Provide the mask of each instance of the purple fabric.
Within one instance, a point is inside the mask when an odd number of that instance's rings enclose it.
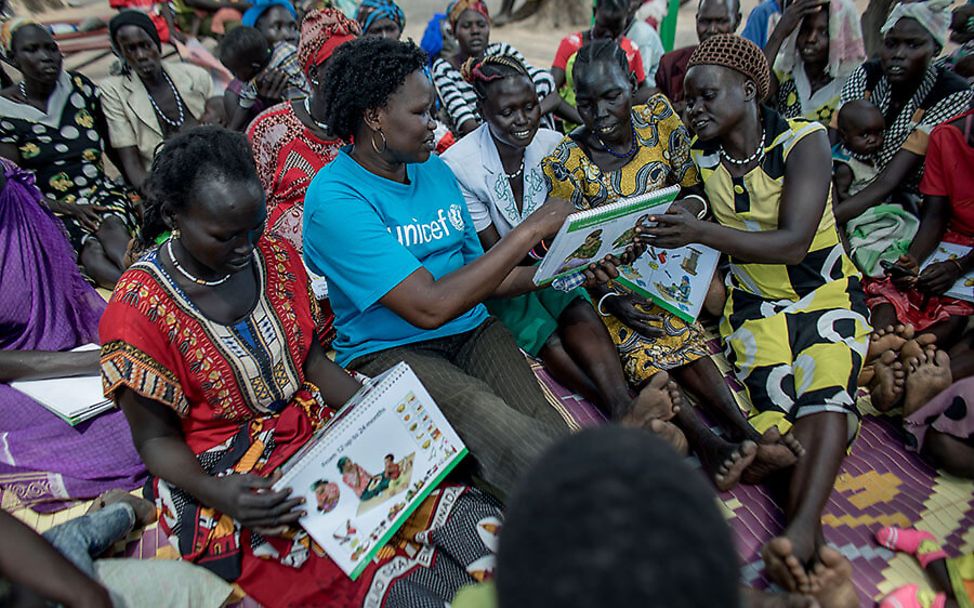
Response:
[[[951,436],[974,447],[974,377],[963,379],[953,384],[909,416],[904,418],[904,427],[908,434],[906,447],[919,453],[922,449],[928,430],[932,429]]]
[[[43,206],[32,175],[4,160],[0,162],[6,181],[0,199],[0,349],[62,351],[98,340],[97,324],[106,304],[96,291],[83,280],[75,264],[75,257],[60,222]],[[73,428],[22,393],[0,383],[0,488],[39,511],[49,512],[70,506],[67,500],[91,498],[110,488],[134,489],[144,480],[145,470],[131,440],[128,424],[120,411],[113,411]]]

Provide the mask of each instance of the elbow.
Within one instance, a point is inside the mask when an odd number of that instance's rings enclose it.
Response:
[[[432,314],[420,314],[409,320],[410,323],[419,328],[425,330],[434,330],[438,329],[447,323],[450,319],[442,315]]]
[[[437,330],[457,316],[448,311],[449,306],[441,302],[426,302],[422,303],[416,303],[404,318],[411,324],[422,330]]]
[[[782,264],[793,266],[802,263],[807,256],[812,243],[811,238],[782,248],[783,254],[780,259]]]

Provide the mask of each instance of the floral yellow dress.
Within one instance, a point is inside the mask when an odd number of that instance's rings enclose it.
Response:
[[[631,160],[620,169],[608,172],[599,168],[588,156],[572,135],[567,136],[542,163],[551,196],[567,199],[580,209],[591,209],[622,198],[678,184],[688,186],[699,183],[699,175],[690,157],[690,134],[666,98],[658,94],[649,99],[645,105],[632,108],[632,121],[637,141],[637,151]],[[602,318],[619,351],[628,381],[639,386],[657,372],[680,367],[708,355],[704,342],[702,328],[697,324],[688,324],[655,304],[639,305],[646,313],[659,316],[661,320],[653,325],[663,329],[664,335],[657,338],[646,338],[611,315]]]

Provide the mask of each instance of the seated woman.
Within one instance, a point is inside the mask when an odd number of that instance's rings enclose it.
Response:
[[[784,119],[803,118],[829,125],[840,100],[840,94],[848,78],[866,58],[858,8],[852,0],[830,0],[823,4],[821,0],[797,0],[787,6],[764,48],[765,55],[773,68],[769,101]]]
[[[974,178],[970,170],[974,165],[974,108],[950,121],[934,128],[930,135],[920,192],[924,195],[920,225],[907,254],[900,258],[898,265],[905,270],[904,274],[866,283],[867,302],[871,310],[873,325],[879,328],[910,324],[918,332],[935,334],[938,347],[945,350],[956,344],[974,311],[974,304],[943,295],[958,279],[974,268],[974,254],[931,264],[921,272],[920,265],[941,243],[952,243],[969,247],[974,246]]]
[[[303,255],[302,226],[306,191],[312,179],[320,169],[334,159],[345,142],[331,133],[324,119],[326,113],[323,102],[326,83],[324,76],[328,59],[338,46],[356,37],[359,27],[335,8],[309,12],[302,22],[301,44],[298,50],[298,57],[312,86],[312,94],[304,99],[285,102],[272,107],[261,114],[252,122],[247,132],[252,148],[259,176],[267,198],[269,232],[285,240]],[[334,317],[327,299],[327,286],[324,277],[312,276],[312,285],[322,311],[322,324],[319,329],[328,342],[333,338]]]
[[[198,563],[238,585],[264,606],[416,606],[403,598],[440,605],[471,579],[465,567],[490,554],[473,527],[481,517],[500,515],[495,501],[474,490],[447,487],[428,504],[437,527],[414,519],[428,539],[409,537],[408,542],[425,546],[418,557],[394,543],[353,582],[331,560],[310,549],[307,533],[293,527],[309,506],[289,488],[273,492],[274,471],[303,446],[341,404],[359,388],[358,382],[329,360],[315,336],[317,310],[299,257],[285,242],[263,235],[266,218],[264,196],[245,137],[216,127],[201,127],[173,137],[159,152],[150,175],[143,237],[148,244],[169,228],[174,234],[130,268],[121,279],[101,323],[103,380],[107,392],[127,416],[136,447],[153,476],[156,501],[163,511],[161,524],[184,559]],[[449,555],[436,546],[440,534],[463,548]],[[443,492],[452,492],[450,504],[437,500]]]
[[[569,199],[577,209],[587,209],[673,185],[691,186],[699,179],[690,157],[690,135],[664,96],[658,93],[644,106],[633,106],[633,88],[624,51],[614,41],[599,39],[582,48],[577,57],[573,73],[578,107],[584,124],[567,136],[541,164],[551,197]],[[743,474],[750,480],[756,471],[794,463],[795,456],[774,431],[763,439],[743,418],[735,399],[709,355],[699,323],[689,324],[658,306],[618,287],[605,285],[590,291],[621,358],[629,385],[643,387],[657,372],[665,370],[700,402],[714,408],[733,441],[723,441],[706,430],[691,409],[681,409],[676,419],[711,474],[717,476],[724,461],[734,461],[734,470],[722,472],[718,485],[722,490],[731,488]],[[759,442],[758,461],[755,462],[755,445],[744,446],[743,442]]]
[[[542,109],[542,115],[546,115],[557,106],[559,102],[554,81],[548,71],[531,66],[517,49],[506,43],[489,43],[490,31],[490,19],[486,3],[482,0],[451,0],[446,11],[450,26],[458,44],[456,53],[445,58],[437,57],[432,64],[433,81],[440,100],[444,106],[452,130],[458,139],[474,130],[482,120],[477,108],[477,98],[472,86],[465,81],[460,70],[468,58],[480,59],[487,55],[503,55],[513,57],[526,67],[535,85],[537,96]],[[549,118],[545,118],[545,126],[554,126]]]
[[[357,9],[356,18],[361,27],[363,36],[380,36],[396,40],[401,38],[405,24],[405,12],[392,0],[363,0]]]
[[[280,41],[286,41],[296,46],[300,41],[299,35],[298,16],[296,10],[290,0],[258,0],[244,13],[241,25],[248,27],[254,27],[273,45]]]
[[[556,438],[568,432],[564,422],[549,404],[509,332],[488,315],[481,302],[490,297],[514,295],[534,289],[532,268],[515,268],[537,242],[555,233],[573,208],[563,201],[552,201],[531,214],[485,254],[453,174],[441,159],[432,155],[434,122],[431,117],[434,89],[423,71],[425,56],[417,46],[372,36],[343,44],[329,60],[325,105],[331,132],[354,143],[320,171],[307,191],[304,220],[305,259],[314,272],[327,275],[338,335],[334,343],[339,364],[373,377],[403,360],[411,365],[477,460],[480,477],[503,493],[510,490],[521,472]],[[588,281],[616,275],[615,266],[586,269]],[[665,390],[655,395],[668,403]]]
[[[560,133],[540,127],[540,110],[530,77],[525,68],[508,56],[488,56],[479,61],[470,58],[463,68],[463,73],[477,92],[480,112],[486,122],[448,150],[442,157],[456,177],[481,244],[488,251],[549,199],[540,163],[563,138]],[[593,309],[584,289],[580,287],[567,293],[549,287],[510,298],[486,300],[487,310],[511,331],[519,347],[530,355],[539,358],[557,380],[596,404],[611,418],[621,418],[630,408],[632,399],[612,341]]]
[[[648,231],[659,246],[671,247],[700,242],[730,255],[729,293],[720,327],[729,359],[758,413],[750,422],[760,430],[774,426],[789,428],[805,449],[787,479],[786,526],[761,552],[770,578],[790,591],[818,588],[820,604],[834,608],[859,607],[858,595],[847,576],[850,568],[843,557],[843,578],[823,587],[816,581],[824,540],[820,519],[847,447],[855,435],[859,416],[855,403],[857,380],[866,353],[870,328],[858,273],[839,242],[830,202],[830,149],[825,128],[818,123],[784,119],[760,103],[768,94],[770,71],[761,49],[737,35],[718,35],[701,44],[692,56],[686,82],[687,120],[698,136],[691,150],[716,222],[699,220],[696,213],[707,210],[699,201],[674,206],[667,214],[654,217],[660,224]]]
[[[212,79],[206,70],[189,64],[162,62],[162,46],[157,31],[148,15],[138,10],[125,10],[113,17],[109,23],[109,32],[113,48],[123,62],[122,75],[109,77],[101,83],[101,101],[108,125],[109,140],[121,160],[121,169],[129,183],[139,190],[144,184],[156,150],[163,141],[181,131],[197,126],[205,120],[206,106],[211,94]]]
[[[26,395],[8,385],[13,381],[98,374],[98,351],[66,352],[97,341],[98,322],[106,305],[96,291],[84,281],[75,264],[75,258],[60,222],[45,207],[31,175],[5,160],[0,160],[0,243],[5,243],[0,262],[0,385],[0,426],[4,435],[4,456],[0,461],[0,487],[37,511],[53,511],[71,506],[72,501],[90,499],[112,488],[134,489],[144,480],[145,469],[129,438],[125,418],[118,412],[108,412],[74,428]]]
[[[0,155],[35,173],[38,185],[45,198],[45,203],[63,222],[83,270],[96,284],[111,289],[124,269],[127,247],[137,228],[137,196],[111,181],[103,170],[103,145],[108,136],[97,87],[83,75],[63,71],[63,56],[47,29],[28,19],[16,18],[0,25],[0,46],[5,57],[22,73],[23,81],[0,91]]]
[[[550,71],[553,77],[559,97],[556,107],[557,114],[573,126],[582,122],[577,110],[575,100],[575,88],[571,78],[576,55],[581,48],[594,40],[605,39],[616,41],[625,52],[636,89],[634,96],[636,105],[644,103],[654,91],[651,84],[647,84],[646,71],[639,48],[623,35],[631,20],[629,0],[598,0],[594,2],[593,15],[593,26],[588,30],[575,33],[562,39],[558,48]]]
[[[947,40],[947,4],[940,0],[927,0],[919,2],[898,4],[882,28],[884,42],[879,59],[868,61],[858,68],[848,80],[841,94],[841,103],[857,99],[868,99],[883,112],[886,122],[883,144],[872,163],[881,172],[869,186],[835,207],[835,217],[841,228],[871,208],[886,202],[895,194],[916,200],[930,133],[935,126],[964,111],[972,95],[970,85],[957,75],[933,63]]]

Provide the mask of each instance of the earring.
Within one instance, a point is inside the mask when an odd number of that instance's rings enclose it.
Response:
[[[377,154],[381,154],[385,152],[387,148],[387,141],[382,131],[378,129],[377,133],[381,136],[383,144],[381,151],[375,143],[374,138],[374,134],[370,136],[370,142],[374,150]]]
[[[171,238],[174,239],[178,239],[182,236],[181,235],[179,228],[173,228],[171,231]]]

